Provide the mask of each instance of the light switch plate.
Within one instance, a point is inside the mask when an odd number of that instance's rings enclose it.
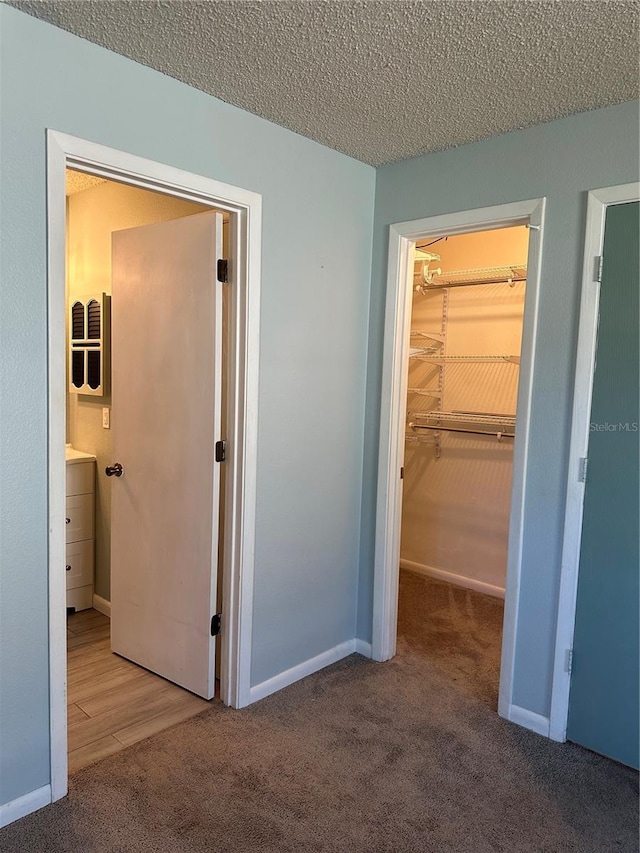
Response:
[[[110,429],[110,407],[103,407],[102,412],[102,425],[104,429]]]

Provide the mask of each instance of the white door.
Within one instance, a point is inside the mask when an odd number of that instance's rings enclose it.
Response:
[[[212,212],[117,232],[112,237],[112,416],[113,466],[122,465],[122,476],[112,476],[111,613],[111,650],[209,700],[214,694],[215,638],[210,635],[215,612],[220,466],[215,460],[215,442],[221,439],[221,286],[217,280],[217,264],[222,248],[222,214]]]

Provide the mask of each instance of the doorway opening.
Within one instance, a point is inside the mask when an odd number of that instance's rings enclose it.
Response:
[[[514,441],[526,285],[529,230],[523,225],[416,241],[407,374],[407,408],[403,480],[398,618],[398,643],[418,650],[438,672],[470,696],[497,710]]]
[[[116,243],[130,229],[129,239],[138,247],[141,234],[153,235],[153,224],[212,214],[213,209],[203,204],[66,169],[67,223],[67,380],[66,505],[69,521],[66,526],[67,684],[68,753],[70,773],[207,708],[206,701],[174,683],[164,662],[140,649],[140,635],[129,637],[128,647],[118,643],[117,632],[145,631],[126,622],[142,618],[140,606],[135,618],[123,597],[111,599],[111,578],[122,585],[121,573],[136,573],[142,560],[157,560],[150,542],[143,542],[134,566],[127,568],[128,546],[117,540],[127,534],[121,527],[137,509],[128,505],[118,524],[112,514],[112,496],[121,499],[120,470],[113,471],[114,459],[127,459],[129,467],[140,466],[138,446],[153,441],[154,421],[131,417],[127,389],[140,396],[149,382],[162,395],[171,394],[173,409],[178,403],[166,382],[167,368],[162,362],[164,348],[150,356],[144,370],[149,330],[141,327],[134,337],[148,336],[142,351],[130,339],[132,309],[137,301],[148,299],[143,280],[123,281],[133,273],[126,258],[118,254]],[[225,363],[228,303],[221,283],[214,283],[210,274],[203,288],[221,290],[221,393],[216,396],[222,435],[226,435]],[[224,551],[224,499],[219,501],[219,520],[211,535],[218,543],[215,612],[222,612],[222,555]],[[155,520],[149,532],[167,548],[180,532],[168,530],[166,519],[160,531]],[[124,450],[122,434],[114,448],[112,419],[117,430],[129,430],[132,447]],[[228,258],[229,214],[223,212],[222,257]],[[160,399],[145,401],[144,405],[165,413],[161,417],[172,416]],[[153,475],[156,489],[161,478],[162,460],[155,460]],[[220,651],[216,643],[216,692],[219,697]],[[152,300],[164,299],[157,277],[153,284]],[[119,345],[128,352],[114,352],[114,331],[118,333]],[[172,346],[179,346],[177,319]],[[181,554],[182,570],[189,564],[188,554]],[[115,640],[111,628],[112,614],[117,620]],[[142,379],[157,364],[157,375]],[[174,492],[174,484],[166,481],[163,488]],[[169,239],[173,229],[166,228],[163,240]],[[114,278],[119,292],[112,294]],[[181,280],[167,285],[181,287]],[[150,317],[150,305],[142,310]],[[187,443],[196,437],[183,436]],[[168,447],[161,456],[172,453]]]
[[[532,392],[545,199],[535,199],[401,223],[390,227],[378,467],[372,633],[372,657],[383,662],[396,654],[401,558],[409,585],[434,588],[446,582],[432,598],[471,596],[462,589],[463,582],[491,608],[498,634],[502,622],[498,707],[499,715],[548,736],[550,720],[516,705],[513,696],[517,618],[519,605]],[[500,333],[493,337],[489,313],[498,306],[485,299],[493,287],[507,292]],[[518,258],[482,252],[508,234],[519,235]],[[425,522],[414,496],[431,501],[428,544],[421,535]],[[495,526],[480,561],[472,551],[488,530],[483,524]],[[469,284],[465,279],[490,278],[495,266],[505,265],[496,284]],[[476,243],[476,260],[461,260],[464,244]],[[454,503],[460,498],[473,510],[474,520]],[[481,498],[486,489],[497,504],[492,511]],[[477,326],[480,306],[490,305],[485,319]],[[468,524],[463,536],[455,535],[455,524]],[[471,450],[487,455],[485,461],[472,460]],[[408,528],[403,530],[403,491],[406,495],[404,513]],[[503,619],[499,614],[501,594],[505,598]],[[502,575],[490,569],[501,564]],[[412,323],[413,304],[419,305]]]
[[[66,795],[68,772],[199,712],[214,694],[214,671],[219,680],[219,699],[235,708],[249,704],[255,502],[260,238],[261,201],[259,195],[50,130],[48,134],[49,318],[49,519],[51,800]],[[67,176],[77,185],[67,197]],[[125,722],[119,734],[110,726]],[[215,606],[222,597],[225,612]]]

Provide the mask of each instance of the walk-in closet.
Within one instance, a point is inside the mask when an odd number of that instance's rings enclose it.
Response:
[[[402,523],[400,604],[410,597],[412,620],[422,621],[431,638],[424,643],[425,653],[444,657],[443,637],[459,633],[459,652],[476,660],[491,647],[493,683],[489,691],[497,698],[503,600],[505,591],[513,456],[527,267],[528,229],[522,226],[417,241],[415,256],[409,359]]]

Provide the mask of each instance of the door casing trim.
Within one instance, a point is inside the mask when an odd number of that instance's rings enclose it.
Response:
[[[47,133],[47,205],[48,423],[48,529],[50,752],[51,802],[66,796],[68,785],[66,689],[66,581],[63,570],[64,556],[65,459],[62,452],[65,442],[66,375],[65,370],[65,285],[66,247],[65,169],[71,167],[91,174],[200,203],[232,213],[229,232],[230,290],[228,381],[228,421],[223,576],[224,624],[221,636],[221,701],[237,709],[251,703],[250,688],[256,500],[262,195],[50,129]]]
[[[563,743],[566,739],[571,675],[568,671],[567,653],[573,646],[585,487],[586,483],[578,478],[580,459],[588,457],[589,430],[598,325],[600,288],[596,273],[596,260],[603,252],[606,213],[609,206],[640,200],[640,183],[636,182],[617,186],[591,190],[588,194],[578,336],[568,468],[567,491],[554,659],[550,719],[550,738]]]
[[[518,423],[514,445],[514,453],[507,575],[499,700],[499,712],[502,717],[522,724],[522,714],[515,720],[513,696],[516,634],[520,599],[520,585],[534,366],[536,345],[541,265],[544,228],[545,197],[448,214],[390,225],[383,359],[374,568],[372,658],[381,662],[395,656],[396,648],[402,488],[400,472],[403,462],[411,306],[413,249],[417,240],[527,224],[530,228],[528,264],[517,411]]]

